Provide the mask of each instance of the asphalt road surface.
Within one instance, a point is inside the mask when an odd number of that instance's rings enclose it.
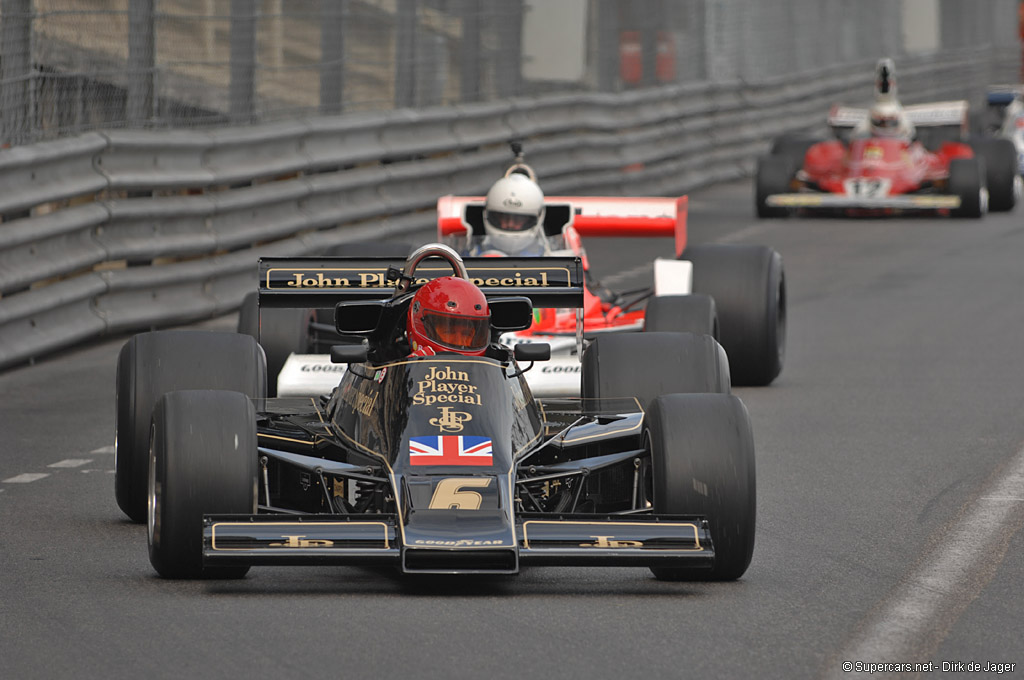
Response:
[[[643,569],[531,568],[512,578],[408,578],[383,569],[256,567],[240,582],[183,582],[159,580],[147,560],[145,527],[127,522],[115,504],[113,489],[114,376],[116,354],[125,338],[111,339],[0,374],[0,678],[34,678],[629,678],[845,678],[844,661],[865,672],[871,664],[927,664],[918,677],[996,677],[994,664],[1015,664],[1004,677],[1024,677],[1024,605],[1024,531],[1024,208],[980,219],[821,219],[755,220],[749,181],[697,191],[691,196],[690,241],[767,244],[783,253],[789,298],[789,335],[784,372],[771,387],[738,389],[754,423],[758,480],[758,531],[753,563],[744,578],[735,583],[662,583]],[[591,264],[607,285],[626,289],[650,280],[650,258],[671,253],[670,240],[588,241]],[[226,316],[203,326],[233,330],[235,318]]]

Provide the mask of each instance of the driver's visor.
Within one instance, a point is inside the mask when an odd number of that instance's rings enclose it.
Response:
[[[450,315],[428,310],[424,310],[422,318],[426,337],[440,345],[458,351],[478,351],[486,348],[489,340],[489,321],[490,315],[469,317],[458,315]]]
[[[510,213],[498,211],[487,210],[484,215],[485,219],[491,226],[504,231],[520,232],[530,229],[537,225],[539,218],[535,215]]]
[[[899,127],[899,122],[896,117],[888,116],[881,116],[877,117],[872,117],[871,123],[876,128],[887,129]]]

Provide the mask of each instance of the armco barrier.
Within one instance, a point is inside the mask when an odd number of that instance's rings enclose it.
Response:
[[[403,110],[209,130],[115,130],[0,152],[0,333],[0,369],[103,335],[194,321],[230,312],[254,285],[256,257],[269,254],[292,255],[317,253],[346,242],[380,239],[432,227],[436,200],[445,193],[483,193],[510,160],[507,140],[520,137],[547,193],[677,195],[696,187],[747,175],[775,135],[794,130],[823,130],[826,111],[836,100],[861,105],[871,98],[874,63],[860,63],[756,83],[697,83],[617,94],[572,94],[425,110]],[[950,98],[978,98],[987,83],[1013,80],[1018,55],[966,50],[898,62],[901,95],[909,103]]]

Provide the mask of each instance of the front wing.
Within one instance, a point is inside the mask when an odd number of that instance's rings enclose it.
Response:
[[[426,539],[402,531],[396,515],[233,515],[204,517],[203,550],[204,565],[246,564],[251,565],[354,565],[383,564],[399,566],[404,573],[517,573],[520,565],[688,567],[700,568],[713,566],[714,552],[705,518],[696,516],[610,515],[565,515],[525,514],[515,517],[508,538],[492,533],[459,532],[459,526],[472,526],[476,512],[454,510],[441,519],[446,530]]]
[[[960,207],[961,201],[959,197],[954,195],[900,195],[870,198],[826,193],[786,193],[784,194],[772,194],[766,197],[765,201],[768,206],[783,208],[798,208],[849,209],[853,208],[874,209],[920,210],[956,209]]]

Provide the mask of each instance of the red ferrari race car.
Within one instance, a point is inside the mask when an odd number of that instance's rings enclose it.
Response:
[[[805,136],[785,135],[774,140],[770,154],[757,162],[755,200],[758,217],[783,217],[795,211],[870,216],[923,211],[965,217],[981,217],[987,210],[1008,211],[1014,207],[1018,190],[1015,149],[1009,140],[989,138],[965,141],[968,128],[967,101],[951,101],[902,107],[896,99],[891,61],[879,62],[875,104],[869,109],[834,106],[827,121],[836,138],[827,141]]]
[[[713,244],[687,246],[687,198],[545,196],[543,225],[552,255],[575,255],[581,258],[587,277],[584,303],[581,309],[536,309],[532,327],[503,340],[509,342],[539,341],[551,344],[552,358],[529,383],[538,396],[576,396],[580,390],[580,367],[576,328],[582,327],[584,340],[610,332],[633,331],[682,331],[715,336],[727,352],[733,385],[768,385],[779,375],[783,365],[786,330],[786,286],[781,256],[774,250],[763,246]],[[673,237],[675,242],[675,258],[657,258],[654,263],[654,287],[613,293],[592,278],[582,239],[592,237]],[[484,221],[485,197],[448,195],[438,201],[438,238],[462,253],[487,254]]]

